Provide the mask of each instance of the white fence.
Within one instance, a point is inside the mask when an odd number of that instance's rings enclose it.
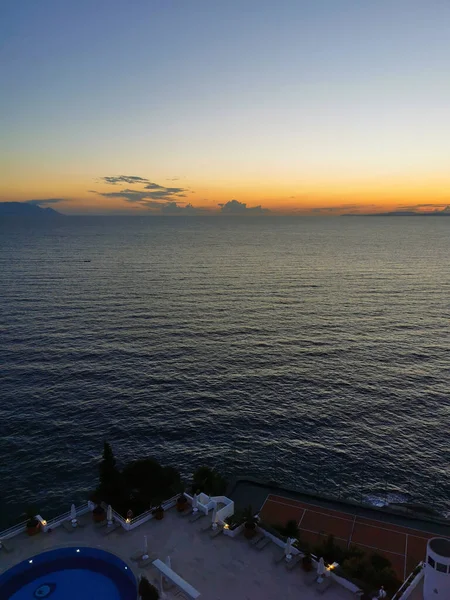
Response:
[[[46,525],[47,529],[53,529],[61,525],[65,521],[71,520],[71,512],[69,511],[49,521],[48,521]],[[89,503],[87,503],[76,507],[76,513],[78,517],[89,512],[90,510]]]
[[[133,519],[125,519],[118,513],[114,510],[112,511],[113,519],[119,523],[124,529],[128,531],[133,529],[154,518],[153,509],[149,510]],[[44,531],[54,529],[59,526],[65,521],[71,520],[71,512],[69,511],[47,521],[39,515],[35,515],[41,523]],[[0,540],[7,540],[26,531],[27,520],[12,527],[0,532]],[[86,503],[76,507],[76,515],[80,516],[92,511],[96,507],[93,502],[89,501]],[[165,511],[175,506],[179,494],[161,503]],[[107,510],[107,505],[102,503],[103,508]]]
[[[131,530],[154,518],[153,512],[153,508],[152,508],[131,520],[125,519],[113,511],[114,518],[121,524],[123,528],[127,530]],[[178,494],[163,502],[162,506],[164,510],[168,510],[176,505],[176,501],[180,494]]]
[[[36,515],[36,518],[40,521],[44,531],[48,531],[49,529],[53,529],[61,525],[65,521],[71,520],[71,513],[69,510],[68,512],[58,516],[46,522],[40,515]],[[0,532],[0,540],[7,540],[26,531],[28,521],[24,521],[10,528]],[[76,507],[77,516],[83,515],[90,511],[90,507],[89,503],[87,503]]]
[[[24,521],[16,525],[1,532],[0,533],[0,540],[4,540],[9,539],[25,531],[26,527],[27,521]]]
[[[414,570],[404,582],[401,587],[397,591],[392,598],[392,600],[407,600],[420,582],[424,576],[424,564],[422,561]],[[419,572],[414,576],[413,575],[414,571],[418,568],[420,568]]]

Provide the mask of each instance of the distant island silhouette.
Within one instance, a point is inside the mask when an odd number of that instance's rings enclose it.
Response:
[[[40,219],[42,218],[57,217],[61,217],[65,215],[49,207],[43,208],[35,204],[24,202],[0,202],[0,217],[31,217]]]
[[[370,217],[385,216],[394,216],[398,217],[407,216],[416,216],[420,217],[424,216],[431,217],[450,217],[450,205],[445,208],[441,210],[429,211],[396,211],[376,213],[346,213],[339,215],[344,217],[351,216],[366,216]]]

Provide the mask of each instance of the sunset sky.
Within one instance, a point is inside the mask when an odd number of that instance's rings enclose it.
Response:
[[[1,143],[0,201],[37,201],[68,214],[177,214],[219,211],[257,214],[267,209],[275,213],[332,214],[399,209],[439,210],[450,203],[450,1],[442,0],[128,0],[4,0],[0,21],[2,91],[0,95]]]

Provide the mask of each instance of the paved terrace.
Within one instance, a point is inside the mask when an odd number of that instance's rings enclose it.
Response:
[[[144,534],[148,537],[149,554],[164,561],[170,555],[172,569],[198,590],[204,600],[299,600],[316,600],[320,598],[331,598],[335,600],[346,600],[355,599],[353,594],[335,583],[322,595],[312,587],[306,585],[304,572],[298,565],[289,572],[283,563],[275,564],[274,557],[281,549],[271,542],[263,551],[254,550],[242,535],[232,539],[222,533],[213,539],[202,530],[211,517],[206,516],[195,523],[190,523],[189,518],[180,516],[175,509],[169,509],[162,521],[151,520],[130,532],[120,528],[107,536],[103,535],[105,528],[96,528],[91,521],[91,514],[82,515],[79,520],[85,526],[69,533],[61,526],[48,533],[43,533],[30,537],[23,533],[9,540],[14,549],[10,554],[0,551],[0,573],[23,560],[46,550],[64,546],[89,546],[101,548],[119,556],[132,568],[136,576],[143,573],[155,584],[160,581],[158,574],[152,565],[140,570],[130,559],[131,555],[142,548]],[[167,598],[183,598],[172,589],[167,594]]]

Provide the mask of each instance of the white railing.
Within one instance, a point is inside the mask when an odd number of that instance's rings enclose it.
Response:
[[[0,540],[6,540],[11,538],[22,533],[26,530],[27,521],[24,521],[14,526],[1,532],[0,533]],[[46,522],[44,526],[46,532],[49,529],[53,529],[61,525],[65,520],[70,520],[71,513],[69,510],[68,512],[58,516]],[[88,503],[76,507],[77,516],[79,516],[89,512],[90,508]],[[43,523],[42,519],[40,523]]]
[[[125,530],[131,530],[154,518],[153,508],[129,521],[125,519],[118,513],[114,510],[112,511],[113,517]],[[0,540],[6,540],[26,531],[27,520],[20,523],[1,532],[0,533]],[[44,531],[58,527],[65,521],[70,520],[72,512],[68,511],[46,522],[44,526]],[[88,502],[76,507],[76,515],[80,516],[92,511],[95,507],[95,503]],[[175,506],[177,499],[180,494],[176,494],[162,503],[162,507],[167,510]],[[107,505],[102,503],[103,508],[107,511]],[[41,518],[41,523],[45,522]]]
[[[26,529],[27,521],[24,521],[20,523],[1,532],[0,533],[0,540],[5,540],[13,537],[25,531]]]
[[[52,519],[47,522],[47,529],[53,529],[61,525],[65,521],[71,520],[71,512],[69,511]],[[77,507],[76,506],[76,511],[77,517],[81,515],[85,514],[90,511],[89,505],[90,504],[86,503]]]
[[[421,561],[413,571],[403,583],[402,585],[397,591],[392,598],[392,600],[406,600],[410,595],[424,576],[424,569],[425,563]],[[420,568],[419,572],[413,576],[414,572],[418,568]]]
[[[155,507],[152,508],[130,520],[129,519],[125,519],[118,513],[112,508],[112,513],[113,519],[117,521],[124,529],[128,531],[132,530],[146,522],[154,518],[153,511]],[[171,508],[176,505],[176,501],[180,494],[177,494],[171,498],[166,500],[161,504],[164,510]],[[102,502],[101,505],[106,511],[108,507],[107,503]]]

